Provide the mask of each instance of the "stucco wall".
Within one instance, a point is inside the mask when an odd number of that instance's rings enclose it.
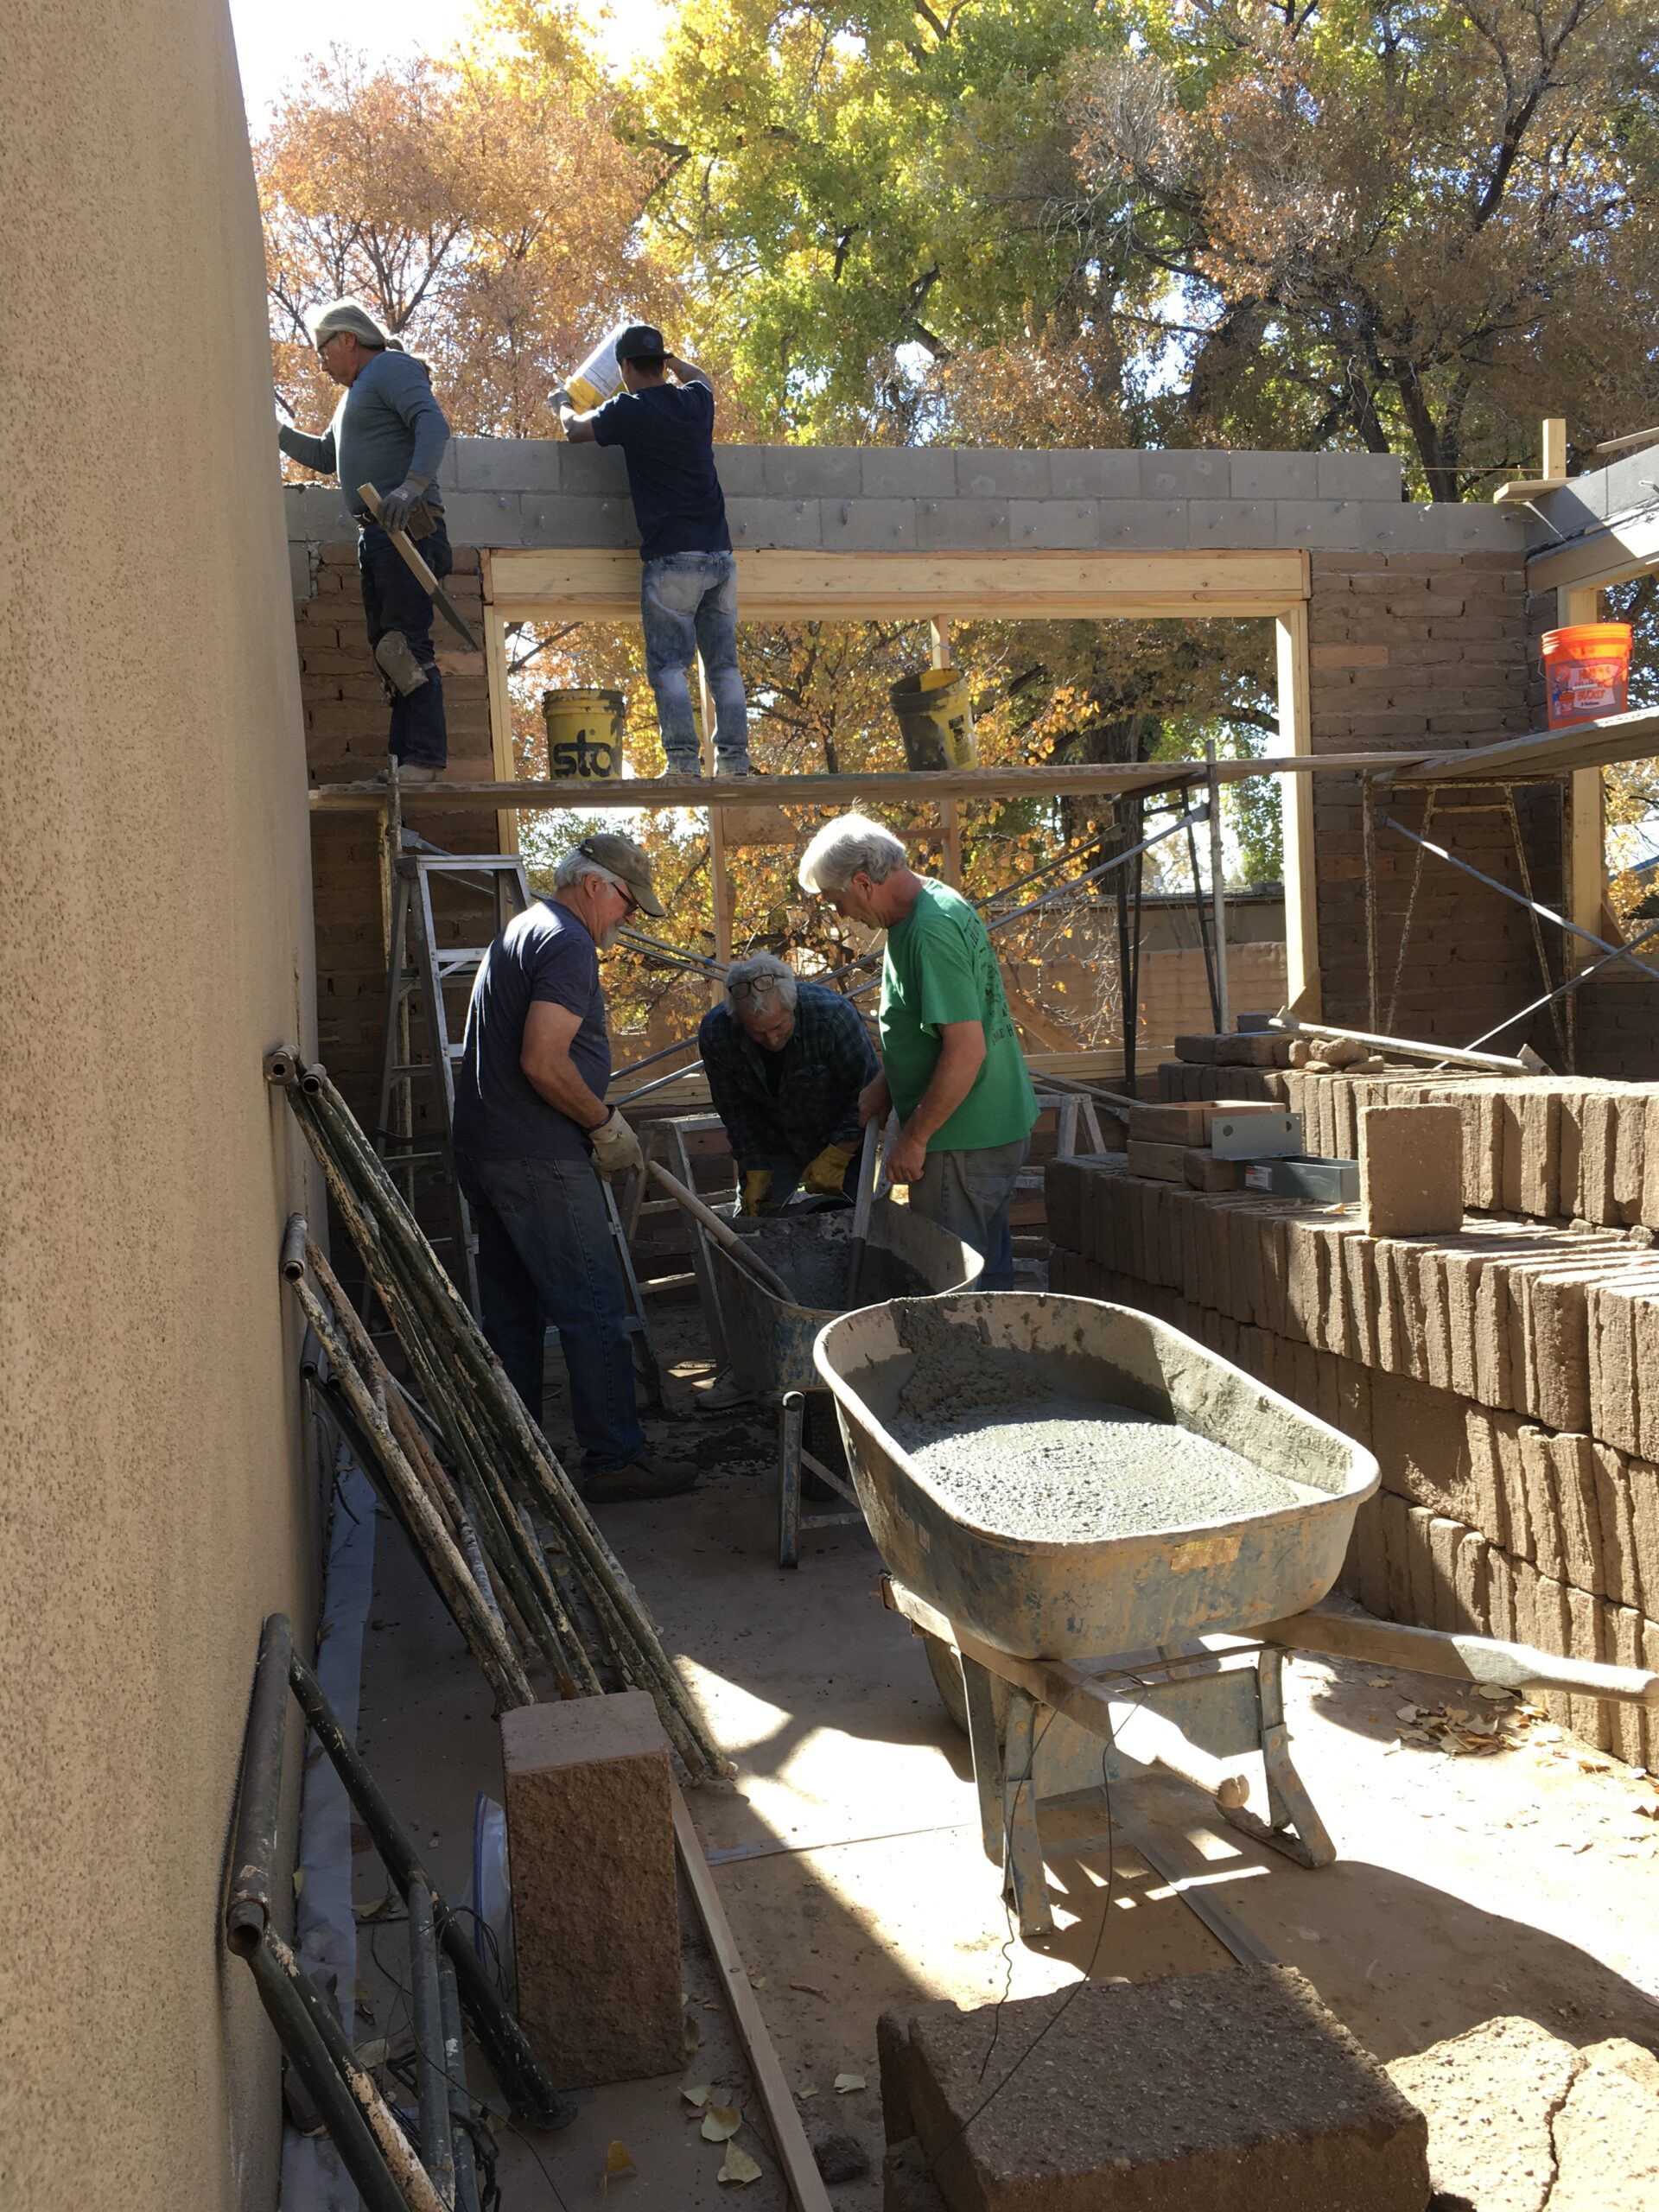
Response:
[[[313,1534],[293,1382],[297,1344],[276,1276],[281,1221],[306,1184],[284,1116],[261,1082],[262,1050],[314,1022],[303,746],[272,423],[257,216],[228,21],[219,0],[133,10],[104,0],[7,11],[5,129],[0,134],[0,403],[7,457],[0,523],[0,1236],[5,1442],[0,1505],[0,2202],[42,2212],[175,2212],[273,2202],[277,2071],[245,1969],[221,1959],[218,1897],[258,1622],[270,1606],[307,1607]]]

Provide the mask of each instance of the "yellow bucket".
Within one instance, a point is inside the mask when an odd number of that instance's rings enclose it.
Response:
[[[544,691],[541,709],[547,734],[549,780],[614,781],[623,776],[625,756],[626,706],[622,692],[593,688]]]
[[[587,412],[600,406],[622,389],[622,373],[615,354],[616,341],[630,324],[618,323],[601,338],[568,380],[566,387],[578,412]]]
[[[905,677],[890,688],[890,698],[898,716],[908,766],[912,771],[972,768],[978,763],[968,679],[961,670],[931,667]]]

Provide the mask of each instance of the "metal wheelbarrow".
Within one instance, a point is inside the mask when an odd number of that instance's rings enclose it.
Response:
[[[1160,1764],[1204,1789],[1230,1823],[1311,1867],[1331,1863],[1336,1850],[1292,1761],[1281,1690],[1285,1649],[1316,1649],[1468,1681],[1585,1691],[1659,1707],[1659,1675],[1551,1656],[1528,1648],[1397,1624],[1320,1606],[1338,1579],[1358,1505],[1378,1486],[1376,1460],[1351,1440],[1164,1323],[1135,1310],[1072,1296],[1013,1293],[963,1294],[864,1309],[831,1322],[817,1336],[813,1358],[833,1395],[855,1491],[887,1569],[883,1600],[935,1643],[928,1654],[948,1703],[957,1672],[973,1756],[984,1847],[1014,1899],[1027,1938],[1053,1930],[1038,1814],[1041,1803],[1107,1792],[1108,1815],[1122,1828],[1109,1790]],[[1034,1411],[1058,1395],[1132,1410],[1227,1446],[1256,1466],[1305,1486],[1303,1499],[1218,1521],[1058,1541],[1012,1533],[992,1503],[972,1522],[889,1429],[912,1385],[957,1415],[982,1397],[986,1376]],[[1266,1954],[1204,1891],[1184,1890],[1185,1899],[1240,1958]],[[1259,1757],[1260,1812],[1250,1808],[1258,1787],[1236,1761]],[[1167,1874],[1145,1834],[1132,1830],[1135,1847]]]
[[[806,1448],[804,1439],[809,1398],[828,1406],[824,1387],[813,1363],[813,1344],[824,1324],[842,1310],[840,1295],[823,1305],[786,1304],[763,1286],[710,1236],[702,1240],[733,1371],[742,1389],[779,1407],[779,1565],[791,1569],[798,1565],[800,1532],[861,1522],[861,1501],[848,1486],[845,1475]],[[982,1271],[982,1257],[970,1247],[912,1210],[883,1198],[871,1207],[861,1290],[869,1298],[885,1298],[901,1289],[923,1296],[973,1285]],[[844,1277],[849,1249],[825,1224],[851,1224],[850,1211],[766,1217],[746,1241],[786,1278],[791,1271],[787,1240],[823,1236],[825,1261],[813,1270],[829,1284]],[[844,1500],[847,1510],[804,1514],[800,1492],[804,1466]],[[734,1207],[716,1210],[729,1219]]]

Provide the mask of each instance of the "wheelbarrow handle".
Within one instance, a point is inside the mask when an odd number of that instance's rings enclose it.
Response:
[[[1253,1637],[1294,1649],[1320,1651],[1460,1681],[1492,1683],[1512,1690],[1543,1689],[1580,1693],[1617,1701],[1636,1703],[1659,1713],[1659,1674],[1552,1655],[1528,1646],[1380,1620],[1364,1612],[1328,1610],[1324,1605],[1249,1630]]]

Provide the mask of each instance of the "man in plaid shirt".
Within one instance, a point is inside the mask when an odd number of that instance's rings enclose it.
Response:
[[[764,953],[732,965],[727,979],[727,1004],[712,1008],[700,1025],[699,1046],[712,1097],[739,1166],[744,1213],[775,1212],[799,1186],[810,1195],[839,1194],[853,1172],[861,1143],[858,1096],[880,1072],[876,1056],[857,1012],[843,995],[823,986],[798,980],[785,962]]]

